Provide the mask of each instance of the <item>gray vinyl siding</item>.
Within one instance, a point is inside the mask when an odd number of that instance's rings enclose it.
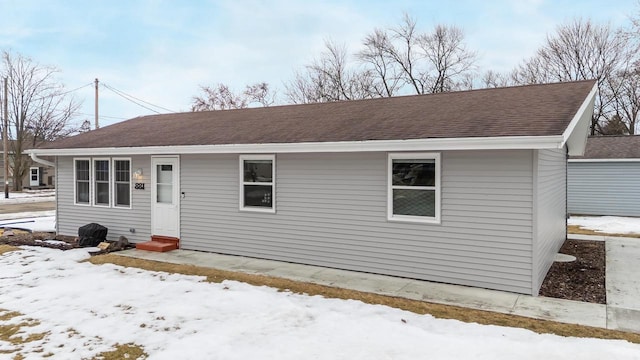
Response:
[[[570,214],[585,215],[639,216],[640,216],[640,159],[636,162],[617,162],[613,161],[603,162],[570,162],[568,172],[568,205]]]
[[[117,156],[117,158],[131,158],[131,169],[132,173],[139,168],[143,169],[143,181],[146,185],[144,190],[134,190],[132,181],[132,192],[131,209],[98,207],[94,206],[74,205],[73,157],[57,157],[57,206],[58,234],[77,236],[78,227],[89,223],[96,222],[108,228],[108,239],[115,240],[121,235],[126,236],[130,242],[137,242],[149,240],[151,223],[150,212],[150,173],[150,156]],[[135,228],[135,233],[130,233],[129,228]]]
[[[556,150],[538,150],[534,158],[536,169],[534,176],[535,184],[535,201],[534,210],[535,218],[534,223],[535,229],[533,261],[534,265],[532,295],[537,295],[544,279],[553,262],[554,257],[566,239],[566,153],[564,149]]]
[[[511,151],[451,151],[442,153],[442,205],[441,224],[424,224],[387,221],[387,153],[295,154],[276,154],[276,214],[239,211],[239,155],[181,155],[181,189],[185,193],[181,203],[181,248],[279,260],[495,289],[528,294],[532,292],[533,184],[533,152],[529,150]]]

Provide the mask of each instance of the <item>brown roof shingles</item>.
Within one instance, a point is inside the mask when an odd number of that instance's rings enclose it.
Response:
[[[246,144],[275,143],[326,142],[441,138],[561,135],[593,87],[594,81],[573,82],[464,91],[438,94],[406,96],[362,100],[230,110],[153,115],[136,118],[48,144],[42,147],[50,149],[187,145]]]
[[[571,158],[574,159],[640,159],[640,135],[622,135],[618,136],[593,136],[588,138],[585,151],[584,156],[576,156]]]

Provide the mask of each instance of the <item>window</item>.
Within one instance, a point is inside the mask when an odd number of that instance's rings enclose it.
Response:
[[[76,204],[90,205],[90,160],[86,159],[74,159],[74,173],[75,201]]]
[[[105,207],[131,208],[131,160],[127,158],[76,158],[74,161],[74,188],[75,204],[80,205],[89,205]]]
[[[114,206],[119,207],[130,207],[131,201],[131,175],[130,160],[120,159],[113,159],[114,179]]]
[[[269,212],[275,212],[275,155],[257,155],[251,156],[243,154],[240,158],[240,209],[245,210]]]
[[[389,154],[388,169],[388,220],[394,220],[439,223],[440,219],[440,153],[398,153],[396,154]]]
[[[94,204],[104,206],[110,206],[110,163],[109,159],[95,159],[94,162]]]

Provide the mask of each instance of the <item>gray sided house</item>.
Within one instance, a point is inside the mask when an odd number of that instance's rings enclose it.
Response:
[[[640,136],[626,135],[628,136],[601,136],[589,137],[584,156],[572,156],[569,161],[568,170],[568,209],[571,214],[586,215],[640,216]]]
[[[583,154],[596,90],[594,81],[575,82],[479,90],[438,94],[235,110],[156,115],[140,117],[65,139],[33,151],[33,157],[55,156],[57,187],[57,232],[74,236],[79,226],[95,221],[107,227],[112,240],[123,234],[135,243],[148,240],[153,234],[180,238],[180,248],[269,259],[509,291],[536,295],[555,255],[566,236],[566,156]]]

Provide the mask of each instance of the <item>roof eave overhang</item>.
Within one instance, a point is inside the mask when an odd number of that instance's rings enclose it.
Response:
[[[525,136],[491,137],[447,138],[413,139],[405,140],[378,140],[335,142],[277,143],[249,144],[197,145],[155,146],[131,147],[85,148],[41,149],[29,150],[29,153],[34,153],[39,156],[89,156],[112,155],[147,155],[180,154],[219,154],[242,153],[316,153],[339,152],[414,151],[476,150],[536,149],[558,149],[563,147],[566,141],[562,135],[554,136]]]
[[[581,105],[571,121],[563,133],[563,143],[567,146],[569,156],[579,156],[584,154],[585,149],[594,109],[594,105],[598,87],[596,82],[593,86],[591,90]]]

